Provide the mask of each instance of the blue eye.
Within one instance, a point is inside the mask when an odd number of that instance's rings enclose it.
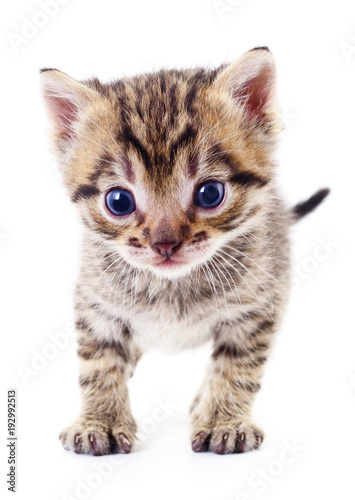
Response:
[[[203,208],[213,208],[217,206],[222,202],[224,195],[224,186],[222,183],[215,181],[208,181],[198,186],[195,195],[194,201],[195,205]]]
[[[123,189],[115,188],[106,193],[106,205],[108,209],[113,215],[118,216],[122,216],[127,215],[135,211],[136,207],[133,195],[128,191]]]

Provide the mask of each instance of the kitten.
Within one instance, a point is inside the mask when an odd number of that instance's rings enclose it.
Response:
[[[82,396],[82,412],[77,421],[59,435],[65,448],[80,453],[99,455],[118,452],[129,453],[134,443],[137,427],[130,409],[127,381],[143,353],[152,346],[172,351],[197,346],[207,341],[214,342],[210,369],[192,405],[192,449],[197,452],[209,450],[219,454],[248,451],[260,447],[264,433],[251,421],[250,412],[275,333],[280,323],[289,290],[290,272],[288,232],[291,224],[316,207],[329,192],[323,189],[291,211],[285,207],[276,190],[274,153],[280,121],[275,102],[275,67],[273,57],[267,48],[258,48],[246,53],[234,63],[217,69],[167,70],[104,84],[95,79],[79,83],[54,68],[41,71],[43,94],[53,128],[53,142],[71,199],[78,208],[85,228],[82,249],[82,273],[77,285],[75,306]]]

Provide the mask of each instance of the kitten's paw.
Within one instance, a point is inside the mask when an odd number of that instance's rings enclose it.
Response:
[[[84,421],[80,421],[65,429],[59,436],[64,448],[79,454],[89,454],[97,456],[115,453],[130,453],[135,437],[133,433],[127,428],[123,426],[111,428],[100,422]]]
[[[253,424],[249,422],[232,421],[232,422],[217,424],[211,429],[205,428],[199,430],[195,430],[192,436],[192,447],[193,451],[198,452],[211,451],[218,454],[241,453],[259,448],[263,440],[263,432]]]
[[[80,454],[104,455],[110,453],[110,445],[109,428],[101,423],[87,422],[78,422],[67,428],[61,433],[59,437],[65,450],[70,450]]]

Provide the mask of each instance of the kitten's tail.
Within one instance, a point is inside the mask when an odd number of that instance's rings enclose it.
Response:
[[[318,191],[307,200],[299,203],[293,207],[292,212],[292,222],[296,222],[312,211],[326,198],[330,191],[327,187]]]

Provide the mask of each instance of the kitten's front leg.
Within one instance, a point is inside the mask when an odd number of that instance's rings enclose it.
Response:
[[[133,444],[137,427],[130,410],[127,380],[133,373],[133,369],[140,354],[133,345],[131,337],[122,334],[118,336],[121,340],[110,341],[98,339],[93,332],[93,328],[85,322],[78,330],[78,353],[80,361],[80,375],[79,379],[82,392],[82,409],[80,417],[60,434],[60,438],[65,449],[71,450],[77,453],[84,453],[96,455],[103,455],[111,453],[129,453]]]
[[[229,324],[222,324],[216,336],[211,368],[200,390],[194,401],[191,410],[193,430],[191,438],[192,442],[192,449],[197,452],[206,451],[212,451],[219,454],[236,453],[257,449],[263,441],[263,432],[250,421],[251,408],[255,395],[260,388],[260,382],[264,364],[266,360],[275,323],[267,319],[260,318],[256,320],[248,321],[248,325],[243,325],[243,331],[239,331]]]

